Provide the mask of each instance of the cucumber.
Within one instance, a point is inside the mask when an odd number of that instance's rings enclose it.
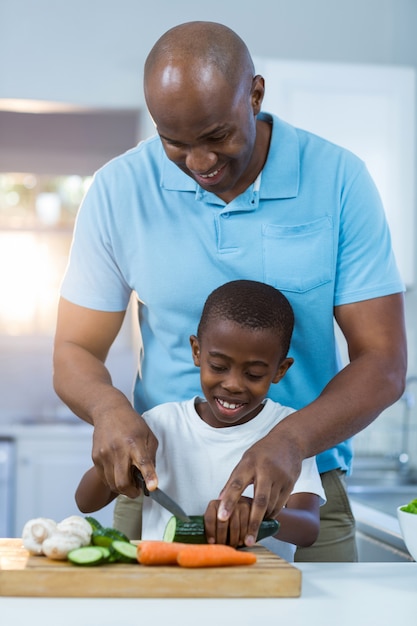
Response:
[[[174,516],[169,519],[165,529],[163,539],[169,542],[178,542],[199,544],[203,543],[207,543],[204,525],[204,516],[198,515],[190,515],[190,522],[185,522]],[[278,521],[273,519],[266,519],[261,522],[256,542],[267,537],[274,535],[278,532],[280,525]]]
[[[76,565],[89,566],[97,565],[101,563],[105,560],[103,553],[102,548],[97,546],[82,546],[84,547],[77,548],[73,550],[68,553],[67,557],[69,561]]]
[[[98,546],[94,546],[101,550],[103,557],[103,561],[106,562],[110,562],[115,560],[116,559],[112,558],[114,554],[114,551],[112,547]]]
[[[190,521],[185,522],[174,516],[169,519],[166,526],[163,537],[164,541],[173,542],[194,543],[196,544],[207,543],[204,526],[204,517],[200,516],[192,515],[188,517]]]
[[[130,563],[131,562],[137,562],[137,546],[129,542],[115,540],[112,544],[112,548],[117,556],[117,560],[120,562]]]
[[[86,516],[85,518],[89,523],[92,528],[93,531],[103,528],[100,522],[93,517],[89,516]]]
[[[280,523],[275,519],[264,519],[261,523],[256,540],[257,542],[268,537],[273,536],[278,532],[280,527]]]
[[[93,545],[98,546],[110,547],[114,541],[119,541],[130,542],[129,538],[123,533],[113,528],[102,527],[92,532],[91,542]]]

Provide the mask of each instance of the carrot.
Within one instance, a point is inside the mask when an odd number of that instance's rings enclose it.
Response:
[[[230,546],[219,544],[197,544],[195,545],[188,545],[180,550],[177,557],[177,561],[180,566],[189,568],[210,567],[232,566],[239,565],[250,565],[256,562],[257,558],[254,553],[238,550]]]
[[[137,547],[137,558],[138,562],[144,565],[177,565],[177,556],[180,550],[187,545],[179,542],[168,542],[160,540],[141,540]]]

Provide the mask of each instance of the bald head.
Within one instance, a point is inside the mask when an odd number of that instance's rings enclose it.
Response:
[[[167,31],[155,44],[149,54],[145,63],[144,74],[144,84],[145,96],[148,100],[150,82],[158,81],[160,85],[169,88],[176,86],[180,89],[185,85],[196,80],[200,83],[207,83],[220,74],[225,82],[231,87],[236,87],[243,82],[249,85],[254,75],[253,62],[247,47],[241,38],[233,31],[224,25],[212,22],[195,21],[179,25]]]

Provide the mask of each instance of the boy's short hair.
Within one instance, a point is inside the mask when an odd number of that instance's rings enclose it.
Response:
[[[277,289],[265,283],[251,280],[236,280],[224,284],[213,291],[206,300],[200,320],[197,333],[200,340],[210,322],[220,318],[228,320],[246,328],[255,330],[266,329],[276,331],[282,344],[283,358],[287,355],[290,345],[294,324],[294,316],[292,307],[286,297]]]

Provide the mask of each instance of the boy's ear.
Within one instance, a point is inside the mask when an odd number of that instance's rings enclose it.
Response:
[[[285,375],[294,362],[294,359],[290,357],[287,357],[280,363],[276,373],[272,381],[272,383],[278,383]]]
[[[195,366],[199,367],[200,365],[200,348],[198,339],[195,335],[191,335],[190,338],[190,343],[192,352],[192,356],[193,360]]]

